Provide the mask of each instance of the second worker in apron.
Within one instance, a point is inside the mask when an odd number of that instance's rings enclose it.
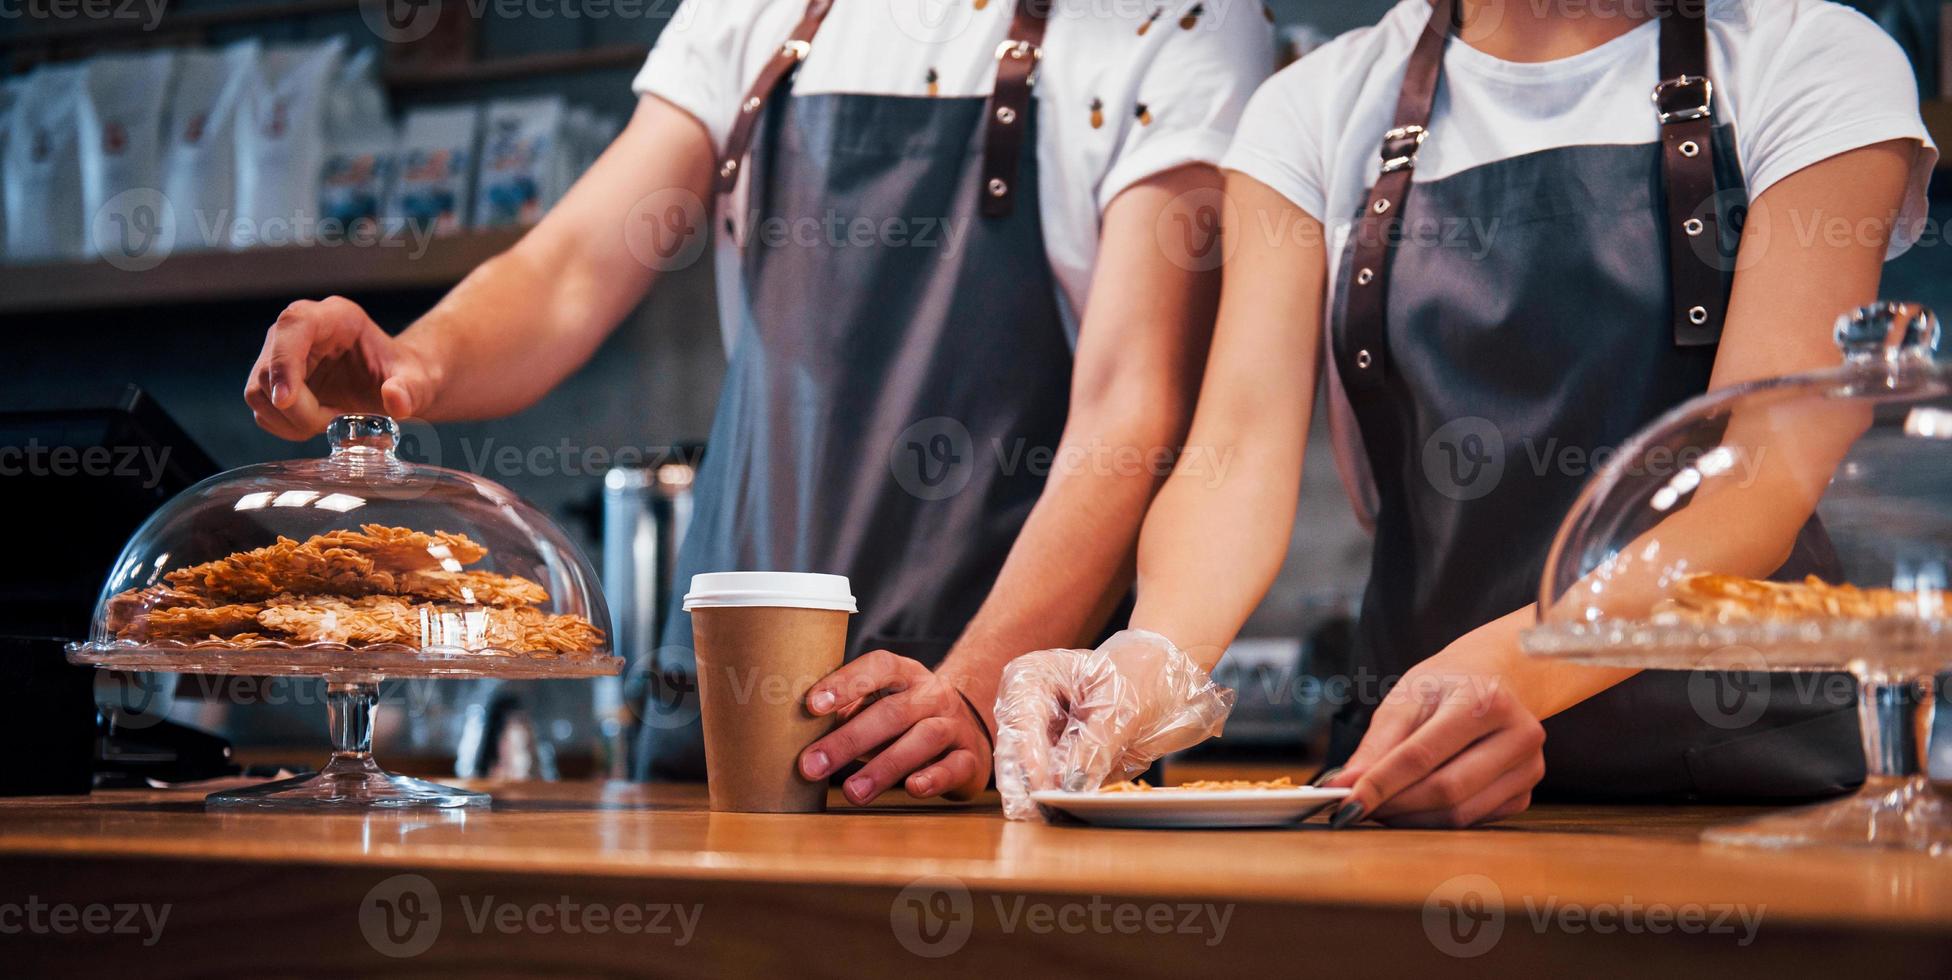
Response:
[[[1335,718],[1326,783],[1354,788],[1332,822],[1340,828],[1368,816],[1403,826],[1465,826],[1524,810],[1536,787],[1578,797],[1780,799],[1840,792],[1864,778],[1848,686],[1772,681],[1761,716],[1723,725],[1680,673],[1629,674],[1525,659],[1517,635],[1531,622],[1546,550],[1591,467],[1663,411],[1708,388],[1835,364],[1831,322],[1875,296],[1881,263],[1914,240],[1935,152],[1919,118],[1913,79],[1897,46],[1858,13],[1818,0],[1626,6],[1403,0],[1377,26],[1345,35],[1274,78],[1255,96],[1228,156],[1231,259],[1208,373],[1189,442],[1233,449],[1237,472],[1217,488],[1170,480],[1153,504],[1142,535],[1135,631],[1210,668],[1261,597],[1285,553],[1317,371],[1327,378],[1339,463],[1375,543],[1345,702]],[[1822,568],[1822,528],[1810,524],[1791,563]],[[1815,220],[1857,230],[1843,237],[1792,234]]]

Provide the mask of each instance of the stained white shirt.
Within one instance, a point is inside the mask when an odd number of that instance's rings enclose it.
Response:
[[[1120,191],[1141,180],[1187,164],[1218,164],[1250,95],[1273,69],[1272,20],[1259,0],[1058,0],[1049,18],[1034,96],[1038,114],[1039,218],[1066,323],[1074,339],[1096,264],[1100,215]],[[835,0],[792,84],[798,94],[846,93],[911,96],[987,96],[994,86],[997,46],[1006,38],[1015,7],[1010,0],[907,0]],[[684,0],[633,83],[636,92],[666,99],[703,122],[716,146],[723,148],[748,88],[806,11],[806,0]],[[737,278],[741,254],[723,219],[715,224],[721,301]],[[746,227],[744,181],[727,203],[734,227]]]

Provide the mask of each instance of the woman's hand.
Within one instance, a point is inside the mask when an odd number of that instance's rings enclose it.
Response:
[[[385,333],[355,302],[337,296],[318,301],[296,301],[272,325],[243,392],[259,427],[285,439],[301,440],[321,432],[334,416],[349,413],[384,413],[400,419],[424,414],[433,397],[433,373],[425,358],[410,345]]]
[[[851,802],[862,806],[899,782],[916,799],[941,795],[967,800],[983,790],[991,765],[991,737],[984,721],[952,682],[914,660],[882,649],[863,654],[810,687],[805,701],[808,711],[817,716],[837,713],[843,722],[832,732],[808,746],[800,758],[801,771],[808,779],[824,779],[852,759],[865,758],[866,764],[843,784],[843,795]]]
[[[1023,655],[1006,665],[995,711],[997,721],[996,778],[1007,818],[1028,819],[1038,812],[1028,794],[1041,789],[1090,790],[1140,774],[1157,758],[1218,734],[1234,702],[1234,692],[1213,683],[1208,673],[1162,635],[1140,630],[1126,630],[1112,636],[1096,650],[1051,650]]]
[[[1500,650],[1488,650],[1474,633],[1408,671],[1378,707],[1356,752],[1326,786],[1353,787],[1353,794],[1336,810],[1330,824],[1340,829],[1366,817],[1397,827],[1469,827],[1520,813],[1530,805],[1532,788],[1544,777],[1544,729],[1517,691],[1510,674],[1499,669]]]

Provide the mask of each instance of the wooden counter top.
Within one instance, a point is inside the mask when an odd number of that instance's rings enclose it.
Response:
[[[1952,967],[1952,860],[1879,852],[1759,851],[1699,845],[1700,828],[1756,811],[1701,808],[1543,807],[1497,828],[1462,832],[1326,829],[1319,819],[1287,830],[1206,832],[1105,830],[1003,822],[993,804],[838,808],[824,815],[709,814],[700,787],[574,784],[495,785],[492,811],[364,815],[204,812],[200,792],[102,792],[89,799],[0,800],[0,884],[0,925],[18,895],[174,904],[161,946],[225,952],[236,966],[277,971],[330,962],[351,969],[386,963],[350,924],[398,872],[414,871],[437,885],[452,934],[412,960],[416,968],[464,965],[492,946],[502,968],[637,967],[627,951],[584,934],[564,952],[534,933],[466,935],[466,895],[603,903],[683,896],[702,907],[698,944],[661,952],[659,963],[803,969],[811,952],[773,944],[796,936],[824,946],[843,933],[859,938],[846,973],[914,971],[932,962],[905,948],[891,919],[914,890],[951,892],[970,908],[980,939],[958,950],[961,966],[1006,964],[1038,950],[1111,957],[1142,973],[1195,964],[1318,956],[1359,973],[1383,963],[1470,973],[1505,972],[1516,964],[1572,966],[1602,953],[1627,972],[1770,964],[1793,975],[1873,962],[1886,975],[1944,976]],[[1111,927],[1039,935],[1007,913],[1033,895],[1036,903],[1200,903],[1233,910],[1232,941],[1203,946],[1192,935],[1129,935]],[[1462,889],[1501,914],[1503,934],[1485,956],[1459,958],[1427,929]],[[113,950],[44,936],[36,946],[64,968]],[[1700,931],[1647,929],[1647,909],[1702,910]],[[306,937],[306,957],[284,943],[218,942],[228,933]],[[1600,926],[1640,912],[1644,928]],[[339,952],[326,960],[308,959],[318,941]]]

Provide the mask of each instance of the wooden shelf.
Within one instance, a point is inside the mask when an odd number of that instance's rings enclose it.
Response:
[[[546,52],[528,55],[501,57],[451,65],[390,69],[383,74],[386,84],[395,91],[423,89],[525,78],[582,71],[640,67],[649,54],[650,46],[643,44],[613,44],[584,49]]]
[[[432,240],[422,252],[410,238],[383,245],[325,245],[259,249],[241,252],[196,252],[172,255],[151,270],[126,271],[101,262],[0,265],[0,317],[275,298],[316,298],[335,293],[363,293],[445,288],[455,283],[482,262],[511,246],[525,229],[499,229]]]

